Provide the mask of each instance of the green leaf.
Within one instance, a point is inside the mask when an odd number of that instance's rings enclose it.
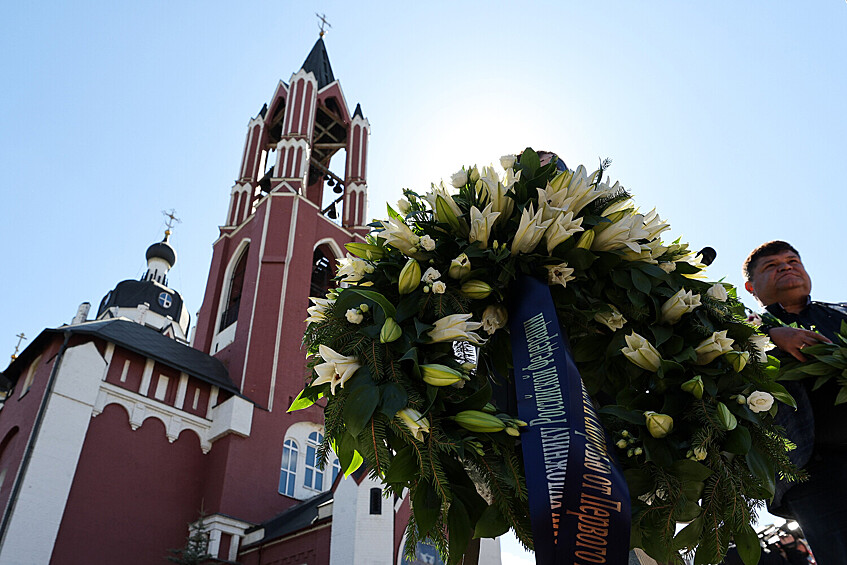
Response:
[[[681,494],[689,501],[696,501],[700,500],[703,491],[705,487],[705,483],[701,482],[686,481],[682,483],[680,490]]]
[[[646,493],[653,489],[654,485],[653,479],[644,471],[640,469],[627,469],[624,473],[631,497],[635,497]]]
[[[658,347],[668,340],[674,333],[672,328],[667,326],[657,325],[651,325],[650,329],[655,339],[654,345]]]
[[[353,457],[349,465],[344,472],[344,477],[346,478],[360,467],[364,461],[364,460],[360,453],[356,449],[353,452]]]
[[[569,267],[573,268],[577,271],[583,271],[588,269],[597,258],[595,254],[586,249],[579,248],[575,248],[566,253],[565,258]]]
[[[839,391],[835,401],[835,405],[838,405],[847,402],[847,388],[842,387]]]
[[[726,441],[724,442],[723,449],[731,453],[734,453],[740,455],[746,455],[750,450],[752,443],[750,432],[745,426],[737,426],[736,428],[727,434]]]
[[[652,287],[650,280],[645,274],[638,270],[634,269],[630,271],[633,284],[634,284],[635,288],[644,293],[649,295],[651,291]]]
[[[479,410],[491,401],[492,393],[492,389],[487,379],[483,386],[477,391],[453,405],[453,409],[456,413],[466,410]]]
[[[597,413],[611,415],[628,422],[638,425],[645,425],[645,418],[643,410],[631,410],[619,405],[608,405],[599,409]]]
[[[800,366],[800,371],[808,375],[817,376],[823,376],[835,373],[835,370],[827,364],[819,362],[809,362]]]
[[[415,450],[410,446],[406,446],[399,451],[392,459],[383,479],[385,483],[405,483],[412,480],[419,473],[420,469]]]
[[[419,309],[419,297],[415,294],[407,295],[403,298],[402,298],[397,306],[396,312],[394,317],[396,322],[400,323],[410,318],[418,313]]]
[[[763,454],[755,446],[750,449],[745,458],[748,467],[753,474],[761,481],[768,492],[772,497],[775,486],[775,474],[774,461],[767,456]]]
[[[713,471],[701,463],[687,459],[682,459],[674,462],[671,467],[671,473],[684,481],[690,481],[701,482],[713,474]]]
[[[396,312],[394,306],[380,293],[373,291],[356,288],[347,288],[344,292],[353,292],[371,300],[380,306],[383,310],[386,316],[389,317],[394,318]]]
[[[686,522],[691,521],[699,517],[702,512],[702,508],[696,502],[686,501],[682,505],[675,508],[672,515],[675,520],[679,522]]]
[[[353,391],[349,396],[345,402],[343,416],[344,414],[344,422],[347,428],[352,435],[357,436],[364,428],[370,420],[379,402],[379,389],[375,386],[363,386]]]
[[[408,395],[406,391],[401,385],[392,382],[381,387],[381,413],[389,418],[393,418],[399,410],[405,408],[408,403]]]
[[[674,538],[672,544],[674,550],[680,550],[686,548],[692,548],[698,544],[703,527],[703,519],[698,517],[682,529]]]
[[[633,288],[633,284],[631,276],[627,276],[626,271],[619,270],[610,272],[610,278],[614,284],[620,287],[628,290]]]
[[[733,537],[737,547],[738,553],[745,565],[757,565],[761,556],[761,547],[758,536],[750,524],[744,524],[740,532],[735,532]]]
[[[775,382],[769,382],[762,385],[760,388],[765,391],[770,393],[775,399],[796,409],[797,405],[795,400],[790,393],[786,390],[784,386]]]
[[[415,317],[414,322],[418,338],[422,337],[422,334],[434,328],[434,326],[426,323],[422,322]]]
[[[496,505],[490,505],[485,510],[476,525],[473,538],[495,538],[506,533],[510,527],[508,522]]]
[[[308,387],[302,390],[294,400],[286,412],[291,412],[307,408],[313,405],[315,400],[319,399],[323,397],[323,393],[319,393],[317,397],[313,401],[313,399],[306,396],[308,390],[310,392]]]
[[[421,481],[418,484],[412,503],[412,507],[418,529],[418,535],[420,539],[425,538],[436,524],[441,512],[441,500],[434,488],[428,481]]]
[[[447,522],[448,526],[449,554],[448,565],[455,565],[461,562],[463,558],[473,533],[469,516],[464,504],[457,498],[453,498],[450,505]]]
[[[674,460],[674,455],[667,442],[662,439],[657,439],[645,434],[642,439],[645,452],[646,459],[655,463],[661,467],[670,467]]]
[[[527,147],[520,156],[520,170],[525,171],[522,175],[524,178],[533,176],[535,172],[540,166],[540,159],[537,153],[532,148]]]

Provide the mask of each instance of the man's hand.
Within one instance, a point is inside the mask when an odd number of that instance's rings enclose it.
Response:
[[[829,339],[822,335],[809,330],[787,327],[776,327],[771,329],[768,334],[774,345],[783,351],[790,354],[801,362],[807,361],[807,357],[801,353],[802,348],[808,346],[820,343],[832,343]]]

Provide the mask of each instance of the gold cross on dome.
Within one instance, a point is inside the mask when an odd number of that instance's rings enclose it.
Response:
[[[11,357],[13,361],[17,358],[17,354],[19,350],[21,343],[24,339],[27,339],[24,333],[22,332],[14,337],[18,337],[18,342],[16,346],[15,345],[15,350]]]
[[[182,220],[175,216],[175,209],[172,209],[169,211],[162,210],[162,214],[169,219],[166,222],[167,229],[168,235],[174,226],[174,222],[181,223]]]
[[[320,27],[320,37],[324,36],[326,32],[324,28],[327,26],[330,28],[332,27],[326,19],[325,14],[318,14],[316,11],[315,15],[321,20]]]

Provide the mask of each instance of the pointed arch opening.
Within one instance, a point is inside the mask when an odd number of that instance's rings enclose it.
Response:
[[[237,322],[240,307],[246,270],[247,259],[249,248],[248,243],[241,252],[234,267],[231,272],[228,282],[227,298],[221,315],[220,326],[220,331]]]

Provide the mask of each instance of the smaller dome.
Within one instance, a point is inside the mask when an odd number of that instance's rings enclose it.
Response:
[[[151,245],[146,252],[146,259],[149,261],[154,258],[158,258],[166,261],[171,268],[175,265],[176,259],[176,253],[175,251],[168,241],[170,235],[167,231],[165,237],[161,242]]]

